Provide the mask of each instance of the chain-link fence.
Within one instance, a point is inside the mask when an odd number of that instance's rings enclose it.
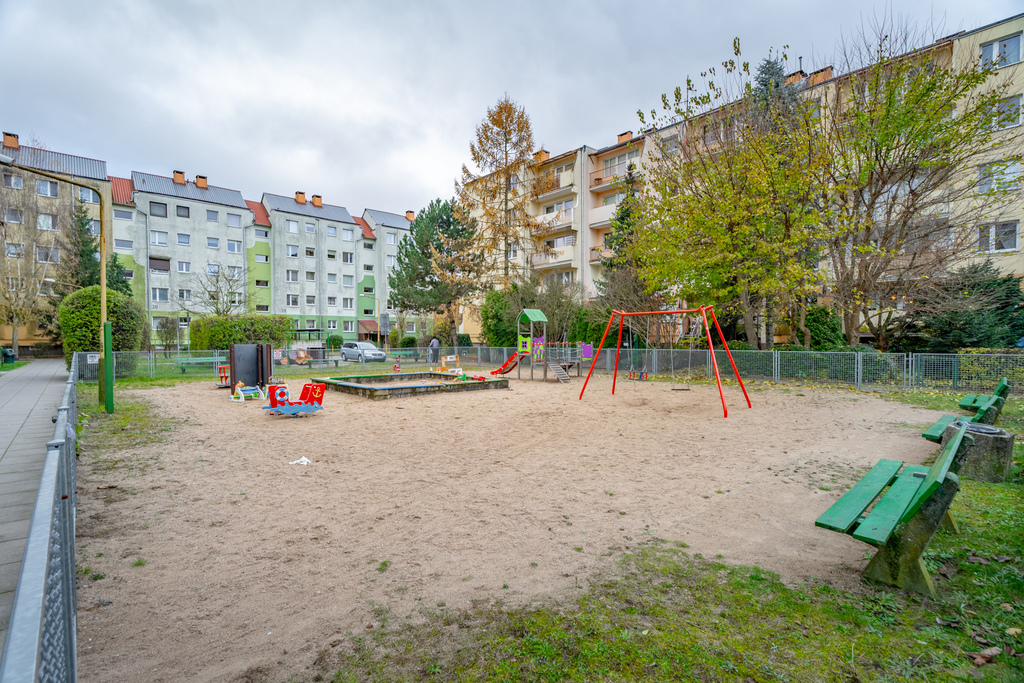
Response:
[[[736,368],[745,380],[842,386],[871,390],[940,389],[969,392],[988,392],[1005,375],[1016,393],[1024,392],[1024,355],[1004,354],[924,354],[732,350]],[[387,349],[382,357],[368,355],[357,349],[285,349],[273,351],[274,375],[280,377],[338,376],[420,370],[432,367],[499,368],[515,353],[514,347],[467,347],[423,347]],[[228,351],[171,351],[167,352],[115,352],[115,377],[121,379],[135,377],[218,377],[218,367],[229,364]],[[710,353],[704,349],[619,349],[618,354],[619,377],[655,378],[679,381],[715,378]],[[616,365],[616,348],[598,350],[595,359],[583,359],[584,373],[594,364],[594,373],[613,373]],[[97,381],[98,353],[76,353],[79,380]],[[724,349],[714,351],[722,379],[735,379],[735,373]]]
[[[29,530],[10,618],[0,671],[0,683],[19,683],[25,681],[77,681],[76,637],[77,627],[77,611],[75,563],[76,467],[77,384],[78,370],[77,359],[73,359],[70,373],[58,411],[52,440],[46,444],[47,454]]]

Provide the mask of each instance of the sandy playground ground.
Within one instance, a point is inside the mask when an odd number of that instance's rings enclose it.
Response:
[[[938,414],[850,391],[752,387],[753,409],[748,409],[737,386],[725,387],[731,415],[725,420],[714,385],[673,392],[667,384],[620,382],[613,397],[610,378],[594,376],[582,401],[577,400],[581,379],[569,385],[511,380],[511,389],[375,401],[328,391],[322,412],[303,418],[267,417],[257,402],[233,403],[210,383],[189,383],[137,392],[178,423],[164,441],[124,455],[147,467],[115,470],[95,464],[86,448],[79,470],[78,564],[106,575],[102,580],[79,579],[79,670],[82,681],[236,681],[258,666],[276,680],[301,674],[321,651],[344,634],[374,627],[374,606],[389,606],[392,623],[443,604],[455,610],[502,600],[511,605],[567,596],[651,536],[688,543],[692,552],[766,567],[793,584],[814,577],[848,588],[857,586],[867,545],[814,527],[813,522],[859,475],[884,456],[920,464],[936,449],[918,435]],[[303,455],[312,465],[289,465]],[[303,382],[288,382],[295,397]]]

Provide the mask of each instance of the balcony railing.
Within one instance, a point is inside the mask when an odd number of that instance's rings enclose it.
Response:
[[[562,262],[571,259],[571,247],[562,247],[535,253],[531,256],[531,262],[533,266],[542,266]]]
[[[589,185],[591,188],[613,182],[625,175],[630,164],[634,165],[634,173],[637,173],[638,165],[638,159],[630,159],[630,160],[610,166],[595,170],[590,173],[590,181]]]
[[[574,230],[572,223],[572,210],[565,212],[561,211],[549,214],[545,214],[538,217],[532,231],[534,236],[538,237],[568,230]]]
[[[594,263],[602,261],[603,259],[610,258],[613,254],[612,250],[605,249],[602,247],[592,247],[590,250],[590,263]]]
[[[546,194],[572,185],[572,171],[566,171],[557,174],[550,172],[546,173],[537,178],[535,185],[535,191],[538,196]]]

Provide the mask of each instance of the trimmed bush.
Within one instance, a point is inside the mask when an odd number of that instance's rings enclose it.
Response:
[[[415,348],[417,345],[417,338],[414,336],[406,336],[401,339],[400,348]]]
[[[457,333],[457,346],[462,347],[469,347],[473,345],[470,335],[465,333]]]
[[[227,350],[230,344],[243,344],[270,343],[276,348],[286,348],[288,339],[288,334],[295,329],[291,318],[281,315],[272,315],[246,314],[233,316],[209,316],[193,320],[190,329],[190,348],[198,350]]]
[[[328,349],[337,349],[342,347],[345,341],[343,337],[339,335],[330,335],[326,340],[326,344]]]
[[[76,291],[65,298],[59,308],[59,317],[62,334],[65,360],[69,369],[73,353],[81,351],[95,352],[101,350],[100,323],[100,289],[97,284]],[[144,332],[149,325],[144,309],[133,299],[108,288],[107,293],[107,318],[112,324],[112,345],[114,351],[138,351],[141,347]]]

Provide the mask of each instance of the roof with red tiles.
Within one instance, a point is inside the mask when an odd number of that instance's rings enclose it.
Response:
[[[353,219],[356,223],[362,227],[364,239],[376,239],[376,237],[368,223],[364,219],[360,217],[353,217]]]
[[[109,176],[108,178],[111,183],[112,197],[113,203],[123,205],[133,205],[133,192],[134,188],[131,179]]]
[[[245,200],[246,205],[254,212],[254,225],[271,226],[268,213],[264,205],[260,202]]]

